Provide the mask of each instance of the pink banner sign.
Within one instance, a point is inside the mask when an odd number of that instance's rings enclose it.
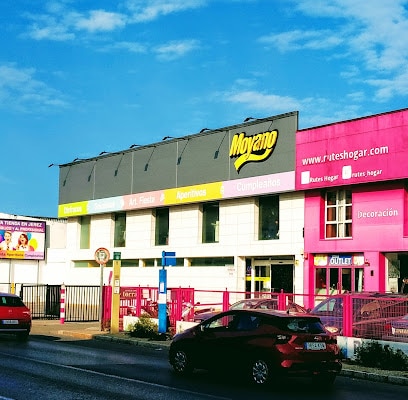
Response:
[[[296,132],[296,189],[300,190],[333,186],[337,186],[405,178],[408,177],[408,165],[406,161],[408,154],[408,110],[402,110],[394,112],[305,130]]]

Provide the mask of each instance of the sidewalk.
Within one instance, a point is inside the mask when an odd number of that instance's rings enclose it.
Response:
[[[61,324],[59,320],[32,320],[32,327],[30,335],[53,337],[57,339],[69,339],[90,340],[92,339],[110,342],[123,343],[139,346],[165,349],[169,347],[171,341],[153,341],[145,339],[131,337],[127,334],[123,332],[116,334],[101,330],[99,322],[68,322]],[[408,372],[391,371],[381,370],[344,363],[341,375],[353,378],[362,379],[379,382],[408,386]]]

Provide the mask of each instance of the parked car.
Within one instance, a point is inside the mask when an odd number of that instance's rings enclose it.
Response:
[[[345,296],[351,296],[352,318],[352,332],[353,336],[358,337],[376,339],[381,339],[389,333],[391,321],[400,317],[408,312],[408,297],[400,294],[380,293],[361,293],[349,293],[331,296],[324,300],[313,308],[309,313],[318,316],[323,323],[326,329],[333,333],[339,334],[343,334],[343,304]]]
[[[320,385],[331,385],[341,370],[340,352],[335,336],[326,331],[319,318],[305,313],[288,313],[283,311],[252,309],[235,309],[219,313],[195,326],[175,335],[170,345],[168,360],[177,374],[190,374],[195,368],[243,373],[255,384],[262,385],[272,380],[279,385],[279,376],[310,376]]]
[[[236,302],[229,307],[230,310],[247,309],[267,309],[276,310],[278,307],[278,303],[277,298],[251,298],[249,299],[244,299]],[[194,322],[201,322],[215,315],[220,312],[215,310],[210,312],[205,312],[195,313],[194,318]],[[296,312],[307,313],[306,309],[299,305],[293,302],[289,302],[287,306],[286,311],[292,312]]]
[[[28,307],[23,302],[19,296],[7,293],[0,293],[0,334],[15,334],[19,340],[25,340],[28,338],[31,328],[31,313]]]
[[[390,327],[391,335],[392,335],[397,338],[408,338],[408,314],[405,315],[390,322]]]

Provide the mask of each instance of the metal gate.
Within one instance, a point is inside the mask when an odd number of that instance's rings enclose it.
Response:
[[[65,285],[65,322],[86,322],[99,320],[99,301],[100,286],[85,286]],[[46,319],[51,320],[60,318],[61,285],[47,285],[41,284],[37,285],[21,284],[20,296],[26,305],[30,308],[33,319]]]

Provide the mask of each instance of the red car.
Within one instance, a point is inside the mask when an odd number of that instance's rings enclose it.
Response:
[[[19,296],[7,293],[0,293],[0,334],[15,334],[19,340],[25,340],[28,338],[31,328],[31,313]]]
[[[276,385],[280,383],[280,376],[310,376],[320,385],[332,385],[341,370],[340,351],[336,338],[325,329],[318,317],[303,313],[291,313],[283,311],[249,309],[247,310],[231,310],[220,313],[201,323],[174,336],[169,348],[169,361],[176,373],[183,374],[191,373],[195,368],[208,370],[233,371],[239,374],[244,373],[254,384],[261,385],[273,380]]]

